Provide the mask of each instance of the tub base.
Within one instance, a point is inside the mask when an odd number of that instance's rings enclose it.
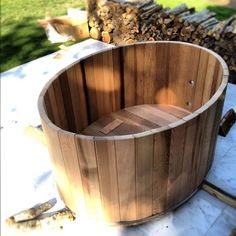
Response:
[[[190,112],[182,108],[175,106],[170,105],[154,104],[144,104],[142,105],[132,106],[107,115],[102,117],[87,127],[81,133],[86,135],[103,136],[111,136],[133,134],[142,132],[157,128],[164,126],[168,126],[169,124],[177,121],[185,116],[190,114]]]

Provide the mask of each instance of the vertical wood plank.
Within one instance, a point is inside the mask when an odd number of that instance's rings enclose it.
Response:
[[[224,98],[226,90],[226,88],[224,91],[217,101],[216,113],[215,116],[213,128],[212,133],[212,137],[209,150],[209,157],[207,165],[207,170],[209,171],[210,168],[214,157],[214,153],[217,139],[217,136],[219,128],[219,122],[222,114],[224,102]]]
[[[146,44],[145,47],[143,67],[144,71],[143,76],[143,103],[146,104],[153,104],[155,101],[155,96],[157,84],[157,77],[156,73],[157,63],[156,44]]]
[[[196,169],[192,169],[192,166],[194,162],[194,151],[198,152],[199,150],[195,148],[196,142],[195,144],[196,139],[196,135],[198,128],[198,118],[194,118],[194,119],[187,122],[185,126],[186,127],[185,136],[185,141],[183,157],[182,172],[181,181],[181,185],[175,187],[182,188],[181,196],[183,199],[190,195],[195,189],[195,182],[193,178],[192,179],[193,172],[197,170]]]
[[[65,112],[68,125],[68,131],[75,132],[75,120],[72,103],[71,92],[69,86],[67,74],[67,72],[63,72],[58,78],[60,84],[62,99],[63,103],[59,105],[64,107],[64,112]],[[59,99],[58,97],[57,99]]]
[[[68,83],[70,92],[72,105],[73,109],[73,113],[75,118],[75,132],[79,132],[83,129],[88,125],[88,120],[87,107],[85,93],[86,88],[84,83],[83,81],[83,77],[81,65],[80,63],[67,70]]]
[[[145,45],[136,45],[135,48],[135,52],[136,52],[135,56],[136,64],[136,84],[135,97],[136,105],[143,104],[144,104],[144,88],[145,70],[147,70],[148,69],[144,67],[145,61],[145,53],[146,53],[145,49]]]
[[[185,124],[183,125],[182,125],[172,129],[171,132],[170,152],[169,165],[168,187],[167,198],[167,209],[179,203],[182,199],[181,200],[182,192],[182,173],[183,161],[185,142],[185,136],[186,128]]]
[[[123,108],[122,105],[123,96],[122,83],[124,82],[120,81],[123,79],[123,62],[121,56],[122,58],[122,53],[121,49],[112,49],[113,61],[113,80],[111,81],[112,95],[112,111],[117,111]]]
[[[192,110],[192,105],[187,105],[193,103],[194,96],[195,90],[195,86],[191,86],[190,81],[196,81],[198,70],[199,58],[200,54],[200,50],[192,47],[188,45],[175,44],[171,44],[169,54],[169,61],[168,80],[169,84],[168,97],[169,104],[176,105],[181,107],[190,111]],[[191,63],[189,63],[190,57],[191,59]]]
[[[87,211],[89,216],[94,219],[98,219],[99,220],[104,219],[101,198],[98,171],[94,141],[92,140],[80,139],[76,134],[75,138],[77,151],[79,162],[81,173],[81,177],[84,193]]]
[[[98,169],[100,185],[101,198],[103,203],[104,213],[105,220],[112,222],[119,222],[120,220],[119,198],[118,187],[117,172],[116,161],[115,148],[114,141],[95,141],[96,152],[97,158]]]
[[[208,101],[210,99],[211,95],[213,81],[215,69],[216,63],[217,62],[215,57],[211,55],[209,55],[207,68],[207,72],[206,73],[204,86],[202,100],[202,105]]]
[[[136,204],[135,175],[135,143],[133,139],[129,140],[121,140],[115,141],[115,145],[117,162],[118,184],[119,190],[120,212],[121,221],[124,221],[135,220],[137,215],[136,212]]]
[[[154,99],[155,99],[154,103],[161,104],[167,104],[168,102],[168,89],[169,91],[168,84],[168,76],[169,56],[169,45],[167,44],[157,44],[156,47],[156,80],[155,91],[156,93]]]
[[[60,195],[62,199],[68,207],[73,209],[73,203],[71,198],[70,197],[70,190],[69,186],[70,184],[68,179],[64,161],[62,155],[61,151],[61,147],[58,136],[59,129],[56,129],[56,130],[51,127],[49,123],[46,123],[42,118],[41,120],[42,124],[45,135],[47,145],[51,159],[52,163],[53,172],[55,176],[57,185],[59,192]]]
[[[136,197],[137,215],[137,219],[141,219],[152,215],[152,178],[153,156],[153,139],[154,139],[152,135],[149,136],[135,139],[136,157]]]
[[[153,214],[161,213],[162,212],[166,210],[167,191],[169,164],[169,156],[170,136],[170,132],[169,130],[162,133],[155,134],[154,137],[154,150],[153,171],[152,181],[153,183]]]
[[[200,51],[199,63],[196,81],[195,86],[196,87],[195,90],[194,98],[192,106],[192,109],[195,110],[201,107],[202,103],[203,94],[205,81],[207,71],[208,67],[208,63],[209,53],[203,50]]]
[[[57,102],[54,90],[53,85],[50,85],[47,91],[48,98],[46,97],[44,98],[46,106],[46,107],[50,107],[48,105],[49,102],[51,106],[52,117],[54,118],[53,120],[57,126],[62,127],[63,127],[63,123],[62,125],[61,121],[58,108]]]
[[[130,47],[127,47],[123,48],[123,52],[124,70],[124,103],[125,107],[136,105],[136,100],[135,96],[136,92],[136,69],[135,50],[134,46]]]
[[[49,119],[54,123],[55,123],[55,119],[53,115],[53,109],[49,95],[49,91],[48,93],[49,89],[50,91],[51,85],[45,94],[44,99],[45,109]]]
[[[201,159],[201,162],[199,168],[197,184],[199,185],[201,183],[207,172],[208,162],[210,157],[209,156],[210,147],[211,141],[213,137],[212,135],[213,131],[215,115],[216,115],[217,102],[211,106],[207,111],[207,112],[204,130],[204,134],[202,138],[202,140],[201,149],[199,150]]]
[[[85,78],[87,91],[88,104],[87,105],[89,109],[89,123],[91,123],[98,119],[99,115],[98,114],[97,100],[96,93],[96,88],[94,70],[94,66],[93,59],[92,57],[88,57],[83,63],[84,70],[85,74]]]
[[[58,134],[61,150],[62,155],[65,167],[67,171],[67,176],[69,183],[70,193],[70,197],[73,204],[71,210],[78,214],[83,215],[86,210],[84,199],[83,189],[81,177],[81,173],[79,164],[77,156],[77,152],[75,142],[75,135],[73,134],[65,133],[64,131],[60,130]]]
[[[205,111],[199,115],[197,119],[197,131],[195,137],[195,141],[193,157],[192,165],[191,169],[192,175],[191,179],[193,180],[193,189],[196,189],[199,185],[199,173],[201,168],[201,164],[204,157],[203,158],[200,154],[204,144],[203,142],[203,138],[205,134],[206,131],[205,130],[207,118],[207,111]]]
[[[67,117],[67,115],[65,109],[63,98],[62,90],[61,88],[60,81],[59,79],[55,79],[52,84],[53,86],[55,98],[57,106],[58,114],[59,124],[58,126],[63,129],[68,130],[69,128]]]

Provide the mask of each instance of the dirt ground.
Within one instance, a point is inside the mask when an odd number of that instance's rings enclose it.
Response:
[[[210,0],[210,1],[215,3],[219,5],[226,6],[234,8],[236,8],[236,0]]]

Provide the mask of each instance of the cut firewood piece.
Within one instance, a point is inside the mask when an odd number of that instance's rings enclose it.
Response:
[[[42,203],[36,205],[31,208],[24,210],[12,216],[7,219],[7,223],[9,220],[9,222],[13,220],[13,221],[17,222],[24,221],[36,218],[37,217],[42,214],[42,213],[47,211],[53,207],[56,203],[56,199],[54,198],[46,202]]]
[[[90,27],[90,33],[91,37],[107,43],[112,43],[116,45],[123,45],[141,41],[164,40],[175,40],[198,44],[213,50],[223,57],[229,67],[230,71],[235,71],[236,67],[235,63],[236,59],[235,53],[236,47],[236,16],[232,16],[230,19],[220,22],[215,17],[215,13],[206,9],[199,12],[195,12],[195,8],[188,8],[185,4],[181,4],[172,9],[168,8],[163,8],[163,6],[158,4],[151,0],[143,1],[113,0],[111,1],[105,1],[103,5],[99,4],[96,7],[92,15],[90,15],[88,21]]]
[[[109,33],[105,31],[103,31],[102,34],[102,41],[109,44],[111,41],[111,37]]]
[[[5,222],[9,227],[25,232],[34,230],[47,229],[62,229],[65,224],[65,223],[74,221],[75,219],[74,215],[73,214],[69,209],[65,208],[62,209],[54,212],[46,213],[34,219],[18,222],[14,221],[14,219],[7,219],[9,220]]]
[[[218,23],[219,22],[216,18],[212,17],[214,18],[211,18],[203,22],[202,22],[198,25],[198,29],[204,29],[211,25],[214,25]]]
[[[202,184],[201,188],[210,194],[214,196],[220,200],[233,207],[236,208],[236,197],[235,197],[219,188],[216,186],[205,180],[204,180]]]
[[[101,37],[101,32],[99,31],[100,30],[94,27],[93,26],[90,30],[90,34],[91,38],[96,39],[100,39]]]
[[[167,11],[166,12],[167,15],[174,17],[177,15],[182,13],[183,12],[187,11],[188,9],[187,5],[184,3],[182,4],[181,4],[174,8]]]
[[[195,8],[191,8],[185,11],[180,14],[179,14],[175,17],[175,21],[181,23],[185,20],[184,19],[183,17],[188,16],[194,12],[195,12]]]

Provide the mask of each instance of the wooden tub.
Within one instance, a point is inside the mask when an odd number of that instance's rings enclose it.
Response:
[[[219,122],[221,115],[228,76],[228,71],[225,63],[218,55],[207,49],[198,46],[176,42],[150,42],[104,50],[104,51],[82,59],[55,75],[44,88],[39,98],[39,110],[52,161],[58,188],[61,197],[65,203],[75,214],[106,222],[132,224],[141,222],[174,208],[190,197],[198,187],[207,173],[212,163]]]

